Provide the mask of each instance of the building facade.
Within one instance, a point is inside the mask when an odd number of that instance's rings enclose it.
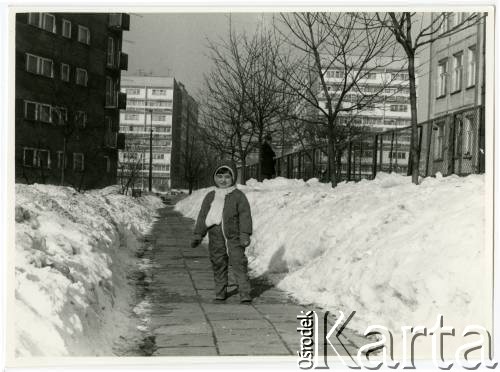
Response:
[[[123,185],[128,184],[132,188],[148,189],[149,185],[150,159],[150,147],[152,154],[151,162],[152,176],[152,188],[156,191],[164,191],[171,188],[183,188],[183,156],[187,143],[189,128],[197,123],[198,109],[195,101],[188,93],[182,84],[171,77],[143,76],[125,76],[122,80],[121,91],[127,94],[127,109],[120,112],[120,131],[125,134],[125,148],[119,152],[119,162],[118,177]]]
[[[426,154],[420,165],[422,174],[449,173],[465,174],[479,172],[484,169],[484,126],[483,111],[484,105],[485,61],[484,57],[485,39],[485,20],[481,14],[476,14],[477,19],[471,19],[475,13],[448,13],[445,21],[441,25],[438,34],[445,33],[470,19],[471,26],[463,30],[432,42],[429,47],[425,72],[428,77],[428,92],[419,103],[419,109],[423,114],[420,119],[433,122],[423,127],[423,143],[429,145],[421,150]],[[432,18],[441,17],[441,13],[432,13]]]
[[[17,13],[16,18],[16,48],[15,173],[16,182],[31,183],[46,183],[70,185],[80,189],[98,188],[116,183],[118,151],[117,146],[120,141],[118,134],[119,108],[125,108],[126,98],[120,91],[120,72],[127,69],[128,57],[122,50],[122,32],[129,29],[130,19],[128,14],[88,13]]]
[[[379,57],[373,67],[367,66],[366,72],[362,73],[363,78],[359,80],[358,85],[344,96],[342,104],[343,108],[351,108],[361,102],[361,107],[344,112],[340,112],[337,118],[337,126],[341,128],[352,127],[352,139],[359,135],[370,134],[407,127],[411,126],[411,117],[409,79],[405,64],[401,61],[392,61],[385,57]],[[381,136],[377,156],[380,167],[384,171],[397,171],[402,173],[407,172],[410,147],[410,131],[401,131],[392,138]],[[362,178],[370,178],[372,173],[373,153],[373,140],[355,142],[345,149],[340,160],[341,174],[343,178],[347,173],[357,175]],[[338,94],[337,87],[343,83],[345,79],[343,69],[333,68],[325,71],[325,81],[334,100]],[[316,162],[318,164],[327,162],[326,154],[315,152]],[[323,93],[318,93],[319,102],[327,103]]]

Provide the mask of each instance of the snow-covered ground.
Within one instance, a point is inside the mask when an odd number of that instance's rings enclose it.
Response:
[[[303,303],[311,303],[332,311],[357,312],[349,326],[363,332],[369,324],[385,325],[391,330],[399,330],[404,325],[423,325],[429,328],[435,325],[438,314],[444,314],[444,325],[453,325],[460,334],[466,324],[487,325],[491,307],[491,277],[485,274],[491,272],[491,259],[485,250],[485,205],[484,176],[480,175],[427,178],[418,186],[412,184],[410,178],[401,175],[380,173],[375,180],[339,184],[335,189],[314,179],[307,181],[279,178],[261,183],[251,179],[246,186],[237,186],[247,194],[252,210],[254,229],[251,246],[246,250],[253,275],[268,274],[277,279],[277,287],[289,292]],[[202,189],[178,203],[176,209],[189,217],[196,218],[202,199],[209,189]]]
[[[161,200],[153,196],[147,196],[136,199],[118,194],[119,186],[79,194],[73,188],[47,185],[29,185],[17,184],[16,191],[15,292],[14,319],[16,357],[41,356],[64,356],[68,355],[87,356],[113,355],[113,345],[119,336],[129,332],[128,327],[134,326],[129,321],[130,307],[133,302],[133,290],[126,275],[140,264],[135,254],[140,245],[138,238],[149,230],[155,216],[155,209],[162,206]]]

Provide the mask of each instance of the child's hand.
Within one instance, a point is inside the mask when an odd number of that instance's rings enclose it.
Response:
[[[240,236],[240,243],[244,248],[250,245],[251,240],[249,235],[244,233],[241,233]]]
[[[197,238],[193,238],[193,240],[191,242],[191,246],[192,248],[196,248],[201,242],[201,239]]]

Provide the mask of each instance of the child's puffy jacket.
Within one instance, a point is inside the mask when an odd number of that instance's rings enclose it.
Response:
[[[240,238],[241,234],[252,235],[252,220],[250,206],[244,193],[240,189],[236,189],[226,195],[222,216],[222,225],[224,236],[226,240],[228,249],[240,245]],[[194,233],[195,237],[201,240],[206,234],[208,229],[205,222],[206,218],[215,195],[215,191],[209,191],[205,197],[202,203],[195,226]],[[233,164],[229,163],[221,164],[230,167],[233,171],[234,176],[237,171]]]

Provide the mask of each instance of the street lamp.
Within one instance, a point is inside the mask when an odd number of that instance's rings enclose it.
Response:
[[[150,142],[149,146],[150,150],[149,161],[149,187],[148,189],[150,193],[152,190],[152,140],[153,136],[152,119],[152,114],[153,110],[151,109],[146,110],[149,112],[150,116]]]

